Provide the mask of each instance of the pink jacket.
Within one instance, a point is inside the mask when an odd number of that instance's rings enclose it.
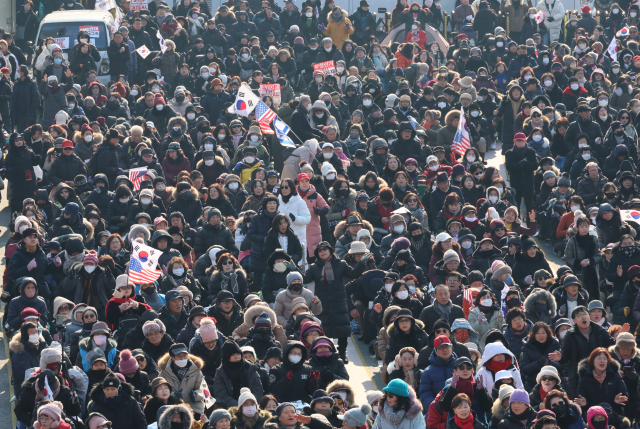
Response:
[[[318,209],[329,208],[329,206],[321,195],[317,193],[314,186],[310,184],[310,188],[304,197],[300,194],[300,190],[298,187],[298,192],[305,202],[311,215],[311,219],[306,228],[306,237],[308,253],[310,257],[314,256],[315,249],[322,240],[322,235],[319,215],[315,214],[313,209],[317,207]]]

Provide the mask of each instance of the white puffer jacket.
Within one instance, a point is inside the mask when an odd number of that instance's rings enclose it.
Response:
[[[311,220],[311,216],[307,204],[300,196],[296,195],[292,196],[287,203],[284,202],[280,193],[278,196],[279,203],[278,210],[281,213],[285,214],[291,223],[291,227],[293,231],[298,237],[301,243],[306,243],[306,229]],[[293,221],[290,215],[293,214],[294,219]]]

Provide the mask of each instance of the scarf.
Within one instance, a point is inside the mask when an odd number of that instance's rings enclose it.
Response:
[[[331,256],[328,260],[324,262],[324,267],[323,267],[321,275],[323,279],[323,281],[328,282],[332,282],[335,280],[333,268],[331,264],[331,261],[333,257]]]
[[[464,420],[460,419],[457,415],[455,416],[454,417],[454,421],[457,426],[462,429],[473,429],[474,418],[472,414],[470,414],[468,418]]]
[[[438,120],[434,121],[430,121],[430,122],[425,120],[422,126],[425,129],[430,129],[430,127],[439,122]]]
[[[243,136],[242,130],[241,132],[232,135],[232,139],[235,151],[238,147]]]
[[[391,202],[388,207],[384,207],[380,201],[380,198],[376,198],[376,202],[380,217],[390,217],[392,213],[393,209],[393,205]],[[383,224],[384,229],[388,230],[389,226],[388,222],[384,223]]]
[[[110,249],[108,249],[108,254],[115,260],[121,259],[125,258],[127,254],[127,250],[123,247],[120,251],[116,252],[115,252]]]
[[[442,316],[443,314],[448,319],[450,313],[453,305],[451,300],[444,306],[441,304],[436,300],[433,303],[434,308],[438,314]]]
[[[221,279],[221,286],[222,290],[232,291],[235,295],[239,293],[239,289],[237,279],[237,273],[234,271],[227,272],[229,273],[221,272],[222,281]]]
[[[574,302],[576,302],[578,299],[579,294],[577,292],[575,296],[571,296],[568,292],[566,295],[567,301]]]
[[[472,374],[467,380],[459,379],[457,385],[456,389],[458,394],[460,393],[464,393],[468,395],[472,403],[474,402],[474,397],[476,382]]]
[[[507,356],[505,360],[506,361],[499,362],[492,360],[484,365],[485,367],[495,374],[496,373],[502,370],[504,370],[508,369],[511,365],[512,364],[511,360],[511,356]]]
[[[66,258],[63,267],[63,273],[67,274],[65,273],[70,269],[72,265],[78,262],[83,262],[85,254],[85,252],[84,251],[79,254],[75,256],[71,256],[65,251]]]
[[[522,96],[519,100],[513,100],[510,96],[509,98],[512,107],[514,120],[515,120],[520,110],[520,106],[523,100]]]
[[[174,286],[174,288],[184,285],[185,281],[186,283],[187,277],[185,273],[184,277],[175,279],[173,275],[170,275],[168,276],[171,282]]]
[[[396,426],[400,425],[404,419],[405,415],[405,411],[402,409],[395,411],[385,400],[384,407],[384,417],[388,420],[391,425]]]
[[[602,385],[606,377],[606,369],[605,372],[601,375],[600,375],[594,370],[592,371],[595,379]]]
[[[540,385],[539,392],[541,396],[541,400],[543,403],[548,393],[543,387],[544,386]]]
[[[188,361],[186,366],[182,368],[177,366],[173,360],[171,360],[171,364],[170,365],[172,370],[178,379],[181,384],[182,381],[185,377],[191,365],[191,361],[190,360]]]

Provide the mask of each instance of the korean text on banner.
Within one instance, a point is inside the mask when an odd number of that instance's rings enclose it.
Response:
[[[148,1],[146,0],[132,0],[131,3],[130,10],[133,12],[148,8]]]
[[[259,88],[260,93],[262,98],[267,95],[271,96],[275,104],[278,106],[281,104],[281,89],[280,84],[261,84]]]
[[[335,75],[336,73],[335,62],[336,61],[333,60],[320,63],[316,63],[314,66],[314,71],[321,71],[325,76],[330,75]]]
[[[62,49],[64,50],[69,48],[69,37],[64,37],[60,38],[54,38],[54,43],[58,45]]]

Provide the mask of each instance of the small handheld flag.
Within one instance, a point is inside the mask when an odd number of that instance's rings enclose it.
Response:
[[[147,172],[147,168],[145,167],[139,167],[141,168],[130,169],[129,172],[129,180],[133,183],[134,187],[134,190],[139,190],[140,188],[140,184],[144,177]]]
[[[259,100],[256,107],[256,111],[255,115],[258,122],[260,126],[262,132],[266,134],[275,134],[271,128],[270,124],[276,119],[276,115],[274,111],[269,108],[262,100]]]
[[[290,130],[289,126],[278,118],[276,118],[274,124],[277,136],[280,142],[284,146],[291,147],[295,148],[295,144],[287,135]]]
[[[464,110],[465,109],[461,108],[460,117],[458,125],[451,149],[453,153],[463,156],[470,147],[470,142],[469,131],[464,114]]]
[[[613,61],[617,61],[617,48],[616,37],[613,37],[613,38],[610,44],[607,49],[607,51],[609,55]]]
[[[161,252],[158,250],[140,243],[134,241],[132,244],[132,249],[128,273],[131,281],[138,284],[145,283],[153,283],[159,278],[163,271],[156,269]]]

